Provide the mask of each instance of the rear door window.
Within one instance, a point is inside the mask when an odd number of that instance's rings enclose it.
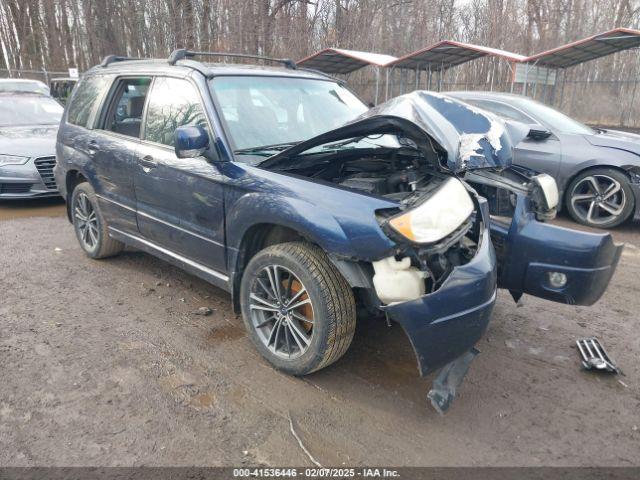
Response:
[[[72,124],[86,128],[93,128],[96,115],[98,109],[105,92],[110,85],[113,77],[100,75],[86,77],[80,81],[68,110],[67,121]]]
[[[157,77],[154,82],[150,95],[147,110],[144,134],[144,139],[153,142],[169,146],[174,146],[174,132],[179,126],[198,125],[207,130],[207,122],[198,92],[188,80],[166,77]]]
[[[142,77],[138,78],[125,78],[120,80],[116,87],[114,96],[107,113],[107,117],[105,120],[105,129],[122,135],[136,138],[140,138],[142,119],[144,107],[151,82],[151,77]]]

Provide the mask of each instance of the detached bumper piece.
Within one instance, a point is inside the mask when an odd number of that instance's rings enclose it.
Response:
[[[427,396],[438,413],[444,415],[451,405],[456,395],[457,389],[461,384],[469,368],[471,362],[480,352],[475,348],[472,349],[457,359],[444,366],[439,373],[433,383],[432,387]]]
[[[611,359],[602,345],[595,337],[578,340],[576,343],[581,356],[584,369],[608,372],[617,374],[621,372]]]

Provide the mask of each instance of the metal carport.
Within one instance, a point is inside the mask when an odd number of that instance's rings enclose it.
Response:
[[[554,104],[556,99],[556,90],[560,82],[560,96],[559,103],[562,104],[566,80],[566,70],[584,63],[623,51],[640,47],[640,31],[626,28],[617,28],[527,57],[518,68],[518,72],[514,71],[512,79],[512,91],[514,82],[523,84],[522,93],[528,95],[528,84],[534,85],[530,96],[537,97],[538,86],[542,84],[544,89],[540,97],[545,103]],[[638,78],[640,74],[640,56],[637,57],[635,71],[635,77],[628,106],[630,104],[629,116],[636,97]],[[561,82],[557,81],[561,76]]]
[[[419,85],[421,72],[426,71],[428,76],[427,83],[427,88],[431,89],[432,73],[438,73],[438,81],[437,86],[439,91],[442,85],[442,73],[446,70],[473,60],[485,57],[492,57],[508,61],[510,64],[526,60],[525,56],[499,49],[450,40],[444,40],[430,46],[405,55],[387,65],[387,83],[386,98],[389,98],[389,78],[395,70],[402,70],[401,77],[407,77],[406,72],[413,71],[416,89]],[[401,92],[406,82],[406,78],[400,79]]]
[[[386,66],[398,58],[390,55],[337,48],[326,48],[296,62],[298,66],[312,69],[324,72],[330,74],[342,74],[346,75],[367,66],[371,66],[375,68],[376,73],[375,96],[375,103],[378,104],[379,91],[380,69]]]

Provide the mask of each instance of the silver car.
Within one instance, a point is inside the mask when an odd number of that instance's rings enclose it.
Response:
[[[0,93],[0,200],[52,196],[58,195],[57,187],[53,176],[53,168],[55,164],[55,145],[58,126],[64,109],[53,98],[41,94],[13,92]]]
[[[530,128],[530,135],[514,149],[514,164],[539,172],[547,173],[556,179],[562,200],[560,205],[579,223],[598,228],[613,228],[631,218],[640,219],[640,135],[616,131],[591,128],[546,105],[523,96],[503,93],[485,92],[448,92],[447,95],[493,113],[504,118],[527,124]]]

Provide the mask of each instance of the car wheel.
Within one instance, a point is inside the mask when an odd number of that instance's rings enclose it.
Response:
[[[77,185],[73,191],[71,199],[71,209],[74,228],[76,235],[81,247],[89,257],[96,259],[104,258],[118,254],[123,250],[124,244],[109,237],[106,222],[99,208],[95,192],[91,185],[85,182]]]
[[[613,228],[625,222],[633,212],[634,206],[634,197],[627,177],[622,173],[616,170],[607,168],[600,168],[586,171],[578,175],[570,184],[567,190],[566,201],[567,208],[573,219],[582,224],[599,228]]]
[[[354,296],[348,283],[320,248],[303,242],[291,242],[268,247],[256,254],[249,263],[242,277],[240,293],[243,319],[252,341],[263,356],[277,369],[296,376],[305,375],[323,368],[338,360],[347,350],[353,338],[355,328],[356,312]]]

